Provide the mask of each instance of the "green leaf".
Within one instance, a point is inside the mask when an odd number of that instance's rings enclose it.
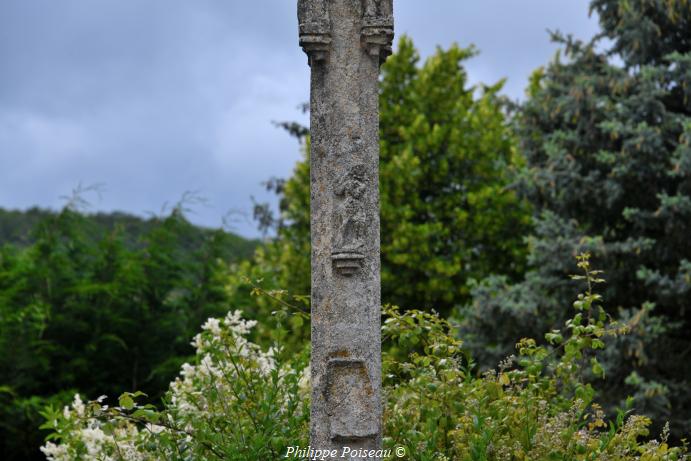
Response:
[[[131,410],[134,406],[134,401],[130,393],[123,393],[119,398],[119,406],[127,410]]]
[[[596,358],[591,358],[590,362],[591,364],[591,369],[594,375],[604,379],[605,375],[605,370]]]

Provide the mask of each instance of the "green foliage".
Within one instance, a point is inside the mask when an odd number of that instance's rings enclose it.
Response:
[[[129,214],[118,211],[106,213],[101,212],[86,214],[84,223],[89,223],[85,227],[86,236],[95,242],[105,238],[114,231],[118,230],[127,248],[133,250],[141,247],[144,236],[151,232],[160,225],[165,216],[152,217],[145,219]],[[36,241],[36,230],[42,222],[55,217],[56,213],[49,210],[33,207],[24,211],[0,209],[0,244],[10,244],[21,248],[28,247]],[[249,240],[232,233],[226,233],[221,250],[225,260],[239,261],[251,257],[259,242],[255,240]],[[184,252],[193,255],[197,248],[216,231],[215,230],[194,226],[189,229],[185,239],[181,239],[180,244]],[[181,202],[190,197],[187,193]]]
[[[411,41],[405,37],[399,41],[398,51],[384,64],[380,98],[381,124],[380,180],[381,204],[382,297],[384,301],[423,308],[434,308],[445,314],[468,299],[468,279],[481,278],[494,271],[513,276],[522,273],[525,248],[521,238],[528,230],[528,208],[508,187],[513,169],[521,164],[512,133],[506,119],[503,100],[498,94],[504,82],[488,87],[469,87],[463,62],[475,54],[474,49],[464,49],[454,45],[447,50],[440,49],[421,66],[417,65],[419,58]]]
[[[422,65],[411,40],[405,37],[400,40],[397,52],[384,63],[380,94],[380,187],[381,209],[382,298],[385,302],[436,309],[444,313],[468,300],[470,278],[481,278],[494,271],[514,277],[522,272],[526,248],[521,237],[527,232],[529,220],[527,205],[508,187],[514,169],[521,164],[507,119],[505,101],[498,95],[503,83],[487,87],[469,87],[463,65],[476,51],[454,45],[447,50],[440,49]],[[291,292],[304,295],[310,292],[310,211],[309,138],[303,144],[305,159],[297,164],[291,177],[285,181],[271,181],[268,186],[280,195],[280,216],[278,220],[267,218],[265,208],[257,207],[263,223],[278,221],[277,237],[273,242],[259,249],[255,257],[255,265],[241,268],[251,279],[261,279],[266,287],[290,287]],[[250,287],[240,278],[235,283],[238,299],[246,300]]]
[[[160,411],[151,405],[137,403],[142,393],[125,393],[120,396],[118,407],[109,407],[102,404],[102,399],[84,404],[77,394],[71,409],[48,408],[44,413],[47,419],[44,427],[53,431],[49,439],[60,441],[59,446],[49,441],[43,449],[50,460],[69,461],[107,455],[108,459],[129,461],[146,460],[248,460],[279,459],[289,445],[307,445],[309,406],[308,390],[300,372],[305,369],[308,357],[306,349],[300,355],[273,348],[265,350],[246,339],[255,322],[243,320],[238,310],[221,319],[209,319],[194,340],[196,352],[193,364],[184,364],[179,377],[171,384],[165,400],[165,408]]]
[[[185,220],[179,207],[166,217],[147,222],[146,228],[135,242],[123,226],[115,224],[111,230],[96,218],[88,217],[67,208],[57,214],[45,214],[24,249],[6,245],[0,248],[0,387],[0,451],[6,460],[37,459],[41,436],[37,430],[38,410],[48,402],[64,405],[75,392],[118,394],[127,390],[142,389],[155,399],[161,395],[185,358],[193,352],[188,340],[207,317],[227,311],[228,299],[224,286],[227,276],[226,254],[235,237],[220,231],[200,231]]]
[[[38,429],[44,420],[41,413],[47,406],[61,407],[69,402],[76,390],[65,390],[46,397],[37,395],[23,396],[19,395],[11,388],[7,386],[0,386],[0,423],[0,433],[3,439],[1,447],[3,459],[12,460],[21,460],[40,459],[38,448],[41,444],[43,438]]]
[[[419,460],[531,460],[682,460],[686,449],[668,447],[666,432],[660,441],[639,442],[640,438],[649,435],[650,419],[620,411],[615,420],[607,421],[604,412],[593,399],[595,391],[591,384],[583,380],[583,369],[587,366],[604,378],[596,353],[605,347],[604,338],[620,336],[629,326],[607,323],[600,296],[593,291],[593,285],[601,281],[589,266],[588,255],[582,255],[578,261],[588,288],[574,302],[575,316],[568,320],[564,330],[554,330],[545,335],[548,344],[540,347],[534,339],[522,338],[516,346],[517,356],[511,356],[478,379],[470,371],[471,366],[449,322],[418,310],[401,314],[397,308],[389,308],[383,332],[398,343],[413,349],[407,360],[385,359],[387,385],[386,432],[389,443],[402,445]]]
[[[663,1],[647,0],[591,0],[590,10],[597,12],[603,32],[606,36],[614,41],[613,52],[620,54],[627,66],[665,65],[668,55],[677,53],[686,55],[691,49],[691,3],[687,0],[667,0]],[[687,86],[686,91],[691,90]]]
[[[672,434],[679,437],[691,430],[691,372],[680,364],[691,360],[690,338],[691,248],[689,238],[691,219],[691,56],[689,28],[691,5],[687,0],[656,1],[640,0],[593,0],[591,7],[600,17],[603,34],[613,42],[612,49],[601,53],[599,39],[587,44],[556,34],[554,38],[563,45],[563,50],[547,67],[534,73],[517,125],[521,148],[528,162],[521,183],[521,191],[534,207],[534,232],[530,239],[529,267],[523,282],[516,284],[500,277],[491,277],[475,287],[473,305],[461,311],[467,343],[483,366],[492,366],[510,352],[515,337],[562,326],[568,314],[560,307],[575,294],[576,286],[563,278],[573,269],[563,255],[588,250],[609,281],[603,295],[611,308],[607,314],[632,324],[632,335],[617,340],[601,363],[610,383],[603,388],[601,398],[609,409],[621,404],[627,395],[634,394],[636,409],[655,418],[658,426],[670,419]],[[615,53],[623,65],[609,58]]]
[[[471,363],[447,320],[428,312],[387,307],[383,331],[386,345],[384,357],[385,448],[404,447],[409,458],[424,461],[454,460],[467,461],[680,461],[689,459],[687,447],[668,444],[668,429],[656,440],[648,440],[650,420],[624,409],[611,421],[593,399],[596,389],[582,378],[585,365],[599,371],[597,358],[606,344],[602,339],[623,334],[629,326],[608,322],[594,285],[599,282],[597,271],[592,271],[586,254],[578,260],[587,288],[574,302],[575,314],[565,329],[547,333],[549,345],[541,346],[526,337],[517,344],[517,356],[505,360],[498,368],[478,378],[469,371]],[[138,394],[122,394],[119,407],[106,407],[98,400],[84,404],[77,395],[71,408],[47,410],[45,427],[54,430],[43,449],[51,461],[103,458],[118,460],[214,460],[281,459],[290,445],[307,446],[309,387],[306,350],[297,355],[284,353],[279,349],[265,350],[246,339],[254,322],[243,321],[237,311],[220,320],[210,318],[194,341],[197,351],[194,365],[183,365],[179,378],[172,382],[163,411],[136,402]]]

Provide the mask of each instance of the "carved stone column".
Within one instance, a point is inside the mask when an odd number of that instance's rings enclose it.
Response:
[[[311,447],[317,449],[376,449],[381,447],[382,434],[380,308],[380,256],[378,179],[379,141],[378,86],[379,66],[391,52],[393,33],[393,0],[298,0],[300,44],[308,56],[311,69],[311,132],[312,346],[311,369],[312,384],[311,419]]]

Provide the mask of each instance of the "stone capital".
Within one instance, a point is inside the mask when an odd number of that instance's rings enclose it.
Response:
[[[298,0],[298,7],[299,37],[299,43],[302,48],[309,58],[309,63],[325,61],[328,57],[331,45],[330,18],[328,0]]]
[[[332,44],[331,27],[330,0],[298,0],[299,44],[308,56],[310,65],[328,60]],[[360,3],[359,7],[362,13],[361,22],[361,42],[368,54],[379,58],[380,64],[391,54],[394,31],[393,8],[393,0],[351,0]]]
[[[392,53],[392,44],[394,33],[393,4],[393,0],[362,0],[363,4],[363,10],[362,29],[361,34],[362,42],[370,55],[379,57],[380,64],[384,62],[388,56]]]

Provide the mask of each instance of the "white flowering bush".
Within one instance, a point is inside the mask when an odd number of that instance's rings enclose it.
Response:
[[[136,424],[126,418],[109,418],[105,421],[98,418],[108,414],[109,409],[107,405],[101,405],[103,397],[85,404],[77,393],[71,406],[63,409],[62,413],[52,415],[50,423],[55,432],[51,435],[50,439],[57,439],[62,443],[56,444],[49,441],[40,449],[49,460],[62,461],[82,459],[87,460],[113,460],[117,459],[138,460],[151,460],[158,459],[153,454],[141,449],[140,445],[147,439],[147,431],[154,433],[159,433],[166,429],[161,426],[146,423],[144,430],[140,430]]]
[[[209,319],[192,342],[196,350],[195,363],[183,365],[179,376],[170,386],[162,411],[149,404],[139,404],[142,393],[126,393],[120,396],[117,406],[110,407],[104,403],[105,396],[85,404],[77,394],[72,405],[61,410],[49,408],[45,413],[47,420],[43,427],[53,430],[47,442],[41,449],[49,461],[99,460],[105,461],[118,460],[137,461],[222,459],[226,460],[277,459],[288,445],[306,442],[309,402],[298,388],[304,385],[303,371],[307,358],[306,353],[290,356],[290,364],[278,348],[264,349],[247,339],[254,322],[242,319],[239,311],[229,313],[224,319]]]

